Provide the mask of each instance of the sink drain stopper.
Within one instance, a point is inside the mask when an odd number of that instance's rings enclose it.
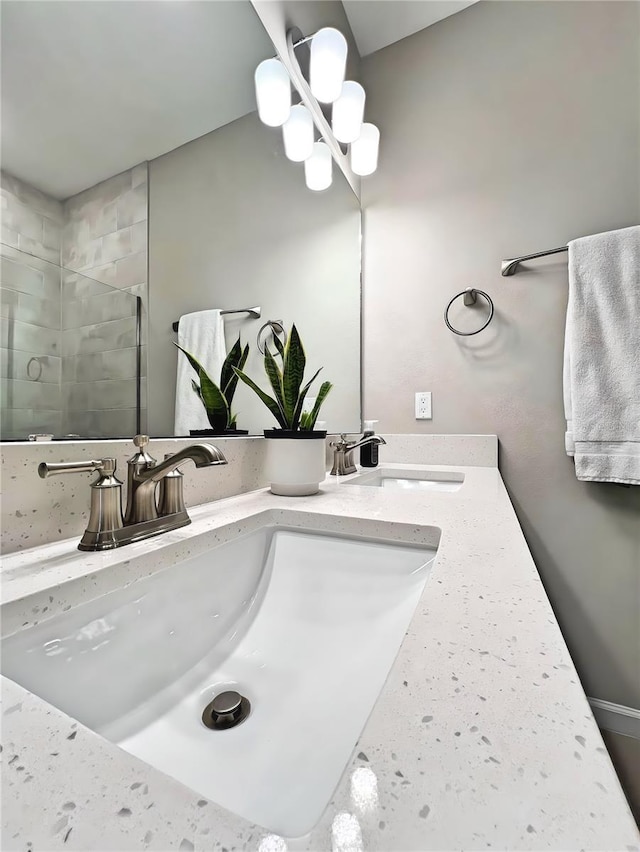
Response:
[[[251,707],[249,700],[235,691],[226,691],[216,696],[205,708],[202,715],[202,723],[211,730],[225,730],[239,725],[248,717]]]

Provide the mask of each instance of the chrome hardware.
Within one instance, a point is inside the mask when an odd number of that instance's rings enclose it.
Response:
[[[526,261],[548,256],[555,254],[567,252],[569,246],[563,246],[552,249],[503,260],[501,264],[501,275],[506,277],[514,275],[518,272],[519,264]]]
[[[134,497],[134,514],[142,522],[158,519],[158,513],[156,507],[155,492],[157,483],[174,470],[183,462],[187,460],[192,460],[197,468],[227,463],[223,453],[213,445],[205,444],[194,444],[170,456],[160,463],[136,473],[135,478],[138,484]]]
[[[283,346],[286,344],[287,335],[282,320],[268,320],[259,330],[257,336],[257,348],[262,355],[265,355],[265,350],[269,342],[267,339],[270,331],[272,343],[276,337],[283,338],[281,342]]]
[[[357,472],[357,468],[353,460],[352,455],[353,451],[367,444],[372,443],[380,445],[386,444],[386,442],[380,435],[372,435],[364,437],[356,442],[349,442],[346,434],[342,433],[340,437],[340,441],[330,443],[330,446],[334,448],[334,457],[331,475],[348,475]]]
[[[247,718],[251,708],[249,700],[235,691],[231,690],[218,694],[205,708],[202,715],[202,721],[205,726],[214,730],[224,730],[237,726]]]
[[[112,458],[66,463],[41,463],[37,469],[41,479],[56,474],[86,472],[98,472],[98,477],[91,485],[91,498],[89,522],[77,548],[83,551],[94,551],[112,549],[118,546],[117,532],[123,528],[122,503],[121,496],[122,482],[115,477],[116,459]]]
[[[222,316],[246,313],[253,319],[261,318],[261,307],[257,306],[252,308],[236,309],[225,309],[220,311]],[[172,328],[174,332],[178,332],[179,326],[179,321],[172,322]]]
[[[27,364],[26,370],[27,376],[30,380],[35,381],[39,381],[41,378],[43,370],[43,366],[42,359],[37,356],[32,356],[29,360]],[[31,365],[34,364],[38,367],[37,375],[31,375]]]
[[[183,482],[184,476],[180,470],[176,468],[165,475],[158,485],[158,515],[162,517],[186,511],[184,503],[183,492]],[[165,454],[165,460],[170,458],[172,454]]]
[[[84,461],[64,463],[40,463],[38,467],[38,473],[41,478],[45,478],[51,475],[67,473],[92,472],[100,470],[104,460],[91,460],[89,461]]]
[[[449,302],[444,313],[444,321],[449,330],[460,336],[472,336],[477,334],[484,330],[490,323],[494,315],[494,305],[492,300],[486,292],[478,289],[469,287],[465,290],[455,295]],[[468,307],[476,304],[478,295],[482,296],[486,301],[489,306],[489,313],[488,317],[482,326],[474,331],[464,332],[457,329],[449,322],[449,310],[456,299],[463,295],[463,304]]]
[[[125,514],[125,524],[132,524],[146,520],[149,518],[137,516],[134,498],[139,482],[136,477],[138,473],[157,464],[155,459],[145,451],[149,441],[149,436],[145,435],[136,435],[133,440],[134,445],[140,450],[130,458],[127,463],[128,467],[127,486],[127,502]]]
[[[115,548],[187,525],[191,522],[184,506],[182,495],[182,475],[176,468],[190,458],[198,468],[227,463],[223,453],[214,446],[207,444],[192,445],[175,454],[166,456],[160,465],[144,451],[149,437],[140,435],[134,439],[135,445],[142,450],[129,461],[130,488],[127,516],[122,516],[122,484],[115,476],[116,460],[112,458],[64,463],[41,463],[37,469],[42,478],[55,474],[98,471],[98,477],[91,485],[91,504],[89,521],[78,548],[85,551],[95,551]],[[162,484],[160,499],[160,517],[156,506],[156,485]]]

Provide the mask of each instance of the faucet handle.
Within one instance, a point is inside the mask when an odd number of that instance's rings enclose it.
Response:
[[[65,473],[74,473],[91,472],[103,469],[106,462],[113,462],[113,468],[110,473],[115,472],[115,459],[105,459],[101,460],[94,460],[63,463],[49,463],[43,462],[38,465],[38,473],[41,478],[45,478],[51,475]]]
[[[148,435],[139,434],[133,438],[133,442],[136,447],[143,449],[149,444],[150,439]]]
[[[340,450],[347,450],[350,446],[350,442],[347,433],[341,433],[339,441],[330,442],[330,446]]]

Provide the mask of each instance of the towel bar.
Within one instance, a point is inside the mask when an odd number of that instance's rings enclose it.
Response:
[[[252,308],[238,309],[227,309],[221,311],[221,315],[225,316],[226,315],[242,313],[248,313],[253,320],[261,317],[261,307],[257,306]],[[174,332],[178,332],[179,322],[178,320],[171,325]]]
[[[513,258],[502,260],[501,271],[502,276],[511,276],[517,273],[519,264],[525,261],[568,251],[568,245],[556,248]]]

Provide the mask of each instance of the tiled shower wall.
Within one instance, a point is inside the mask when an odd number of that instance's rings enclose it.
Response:
[[[101,436],[132,435],[136,429],[135,407],[136,393],[136,326],[133,295],[142,298],[142,384],[142,429],[146,428],[146,403],[147,227],[148,193],[147,164],[145,163],[105,181],[65,201],[61,262],[63,267],[62,293],[63,297],[62,340],[63,363],[62,378],[63,399],[69,423],[73,423],[73,431],[86,435]],[[117,289],[100,288],[96,281]]]
[[[147,215],[148,203],[147,166],[145,162],[60,203],[10,175],[2,172],[2,362],[3,380],[2,433],[4,438],[25,437],[31,431],[80,434],[96,437],[131,435],[136,431],[136,339],[135,296],[142,298],[142,373],[143,429],[146,421]]]
[[[2,391],[1,435],[5,438],[25,437],[31,432],[53,432],[59,434],[63,429],[61,389],[61,329],[60,241],[64,214],[62,204],[3,171],[0,177],[2,209],[0,296]]]
[[[2,200],[2,242],[6,245],[55,264],[60,264],[61,235],[64,213],[62,203],[5,172],[3,170],[0,174],[0,189]]]

